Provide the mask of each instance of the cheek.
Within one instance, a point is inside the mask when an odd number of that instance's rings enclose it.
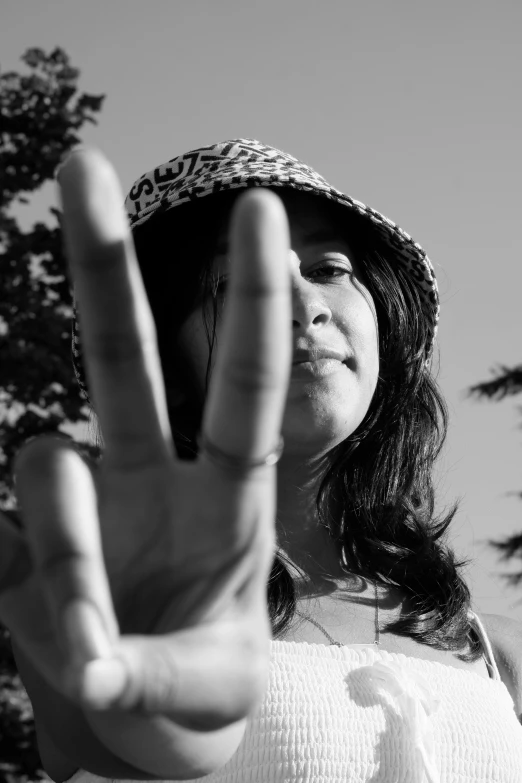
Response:
[[[337,324],[339,329],[345,336],[354,354],[355,368],[364,401],[369,405],[377,384],[379,369],[379,350],[377,317],[371,296],[365,291],[353,291],[349,297],[344,294],[333,308],[338,314]],[[205,388],[209,349],[208,339],[204,323],[202,310],[198,308],[186,321],[179,333],[178,344],[188,360],[201,394],[205,395]],[[212,368],[215,363],[217,352],[217,340],[212,353]],[[216,327],[216,339],[219,334],[219,318]]]
[[[373,301],[367,292],[354,291],[348,300],[344,299],[342,311],[342,329],[354,354],[355,370],[362,388],[363,388],[371,398],[376,387],[379,371],[379,342],[377,317]]]
[[[365,321],[365,327],[363,340],[364,346],[363,350],[366,362],[365,373],[371,395],[373,395],[377,384],[380,366],[379,355],[379,339],[377,319],[373,312],[369,310],[369,314]]]

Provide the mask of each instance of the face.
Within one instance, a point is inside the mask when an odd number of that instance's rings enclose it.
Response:
[[[375,390],[379,370],[377,321],[372,299],[348,241],[338,227],[329,203],[296,191],[278,190],[288,214],[291,234],[291,274],[293,317],[293,362],[282,432],[285,442],[285,455],[298,454],[304,457],[324,453],[351,435],[363,420]],[[204,388],[209,350],[202,310],[199,306],[187,320],[180,334],[180,346],[189,359],[198,383]],[[227,273],[226,240],[228,228],[224,225],[218,244],[219,251],[214,258],[214,269],[218,277]],[[213,350],[212,365],[219,346],[220,318],[216,327],[217,343]]]

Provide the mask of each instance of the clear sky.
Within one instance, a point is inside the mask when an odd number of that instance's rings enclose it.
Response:
[[[88,0],[3,0],[0,9],[0,64],[2,71],[20,67],[19,57],[29,46],[64,47],[82,73],[81,89],[107,95],[99,126],[84,133],[84,141],[98,145],[114,162],[126,190],[142,172],[196,146],[230,138],[253,137],[287,151],[309,163],[338,188],[390,216],[425,247],[435,266],[441,291],[442,312],[439,336],[440,382],[451,412],[450,434],[437,473],[441,506],[461,497],[460,512],[453,524],[452,539],[459,556],[475,559],[467,572],[476,610],[522,618],[522,589],[509,589],[497,574],[510,570],[485,543],[488,538],[501,538],[522,528],[522,502],[508,493],[522,490],[522,436],[517,397],[497,404],[466,399],[467,386],[487,378],[495,364],[511,365],[522,362],[522,239],[520,230],[522,166],[521,46],[522,4],[519,0],[401,0],[357,3],[346,0],[141,0]],[[40,217],[51,196],[47,191],[33,204],[31,215]]]

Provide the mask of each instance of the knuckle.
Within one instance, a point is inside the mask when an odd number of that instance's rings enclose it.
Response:
[[[89,570],[86,566],[85,559],[77,553],[65,549],[65,545],[57,543],[57,550],[49,553],[40,552],[36,564],[38,575],[46,594],[57,612],[62,610],[67,604],[77,596],[84,595],[92,586],[88,581],[88,574]]]
[[[87,362],[92,361],[104,368],[110,367],[112,374],[122,373],[128,367],[133,368],[144,363],[149,356],[153,361],[158,354],[157,343],[155,335],[140,334],[130,328],[124,331],[106,330],[90,336],[85,342],[85,351]]]
[[[254,394],[267,391],[283,391],[283,380],[280,373],[270,369],[260,366],[257,362],[250,360],[238,362],[232,362],[224,367],[224,372],[225,380],[245,394]]]
[[[69,577],[72,572],[78,569],[85,558],[81,554],[64,547],[49,553],[44,554],[39,564],[39,570],[42,577],[47,583],[52,584],[58,581],[62,581],[64,576]]]
[[[86,356],[103,364],[117,365],[121,365],[135,362],[141,358],[143,351],[143,347],[137,339],[129,332],[103,332],[86,341]]]

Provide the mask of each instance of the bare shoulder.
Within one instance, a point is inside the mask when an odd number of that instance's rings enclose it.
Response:
[[[491,614],[481,614],[480,616],[490,640],[495,657],[502,679],[513,699],[517,715],[522,723],[522,622],[501,615]]]

